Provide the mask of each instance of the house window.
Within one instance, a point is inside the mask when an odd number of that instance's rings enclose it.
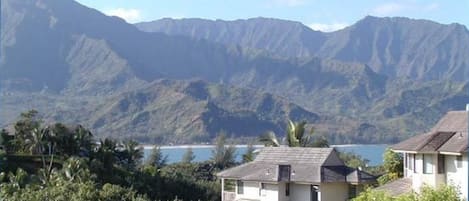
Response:
[[[285,196],[289,196],[290,194],[290,183],[286,183],[285,186]]]
[[[410,154],[411,158],[410,167],[411,165],[410,169],[413,170],[414,173],[417,173],[416,162],[416,154]]]
[[[279,165],[279,181],[290,181],[291,166],[289,165]]]
[[[438,173],[441,174],[445,173],[445,156],[440,154],[438,156]]]
[[[461,168],[462,166],[462,156],[456,156],[457,164],[457,168]]]
[[[413,170],[413,166],[414,162],[413,157],[414,159],[413,154],[406,154],[407,156],[407,165],[408,169]]]
[[[349,187],[349,199],[355,198],[357,195],[357,186],[355,185],[350,184]]]
[[[433,172],[433,156],[428,154],[423,154],[423,173],[426,174],[432,174]]]
[[[237,183],[237,194],[243,194],[244,192],[244,185],[243,181],[238,180]]]

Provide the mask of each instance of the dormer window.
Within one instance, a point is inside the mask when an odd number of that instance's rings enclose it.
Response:
[[[289,182],[290,180],[291,170],[291,166],[289,165],[279,165],[279,176],[278,181],[285,181]]]

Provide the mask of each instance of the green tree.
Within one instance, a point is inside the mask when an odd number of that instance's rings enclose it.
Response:
[[[24,188],[29,182],[30,184],[31,178],[27,172],[20,168],[18,168],[15,173],[9,172],[8,175],[4,175],[1,177],[7,177],[9,182],[10,183],[4,184],[3,183],[0,187],[2,188],[6,188],[8,186],[10,186],[16,189]]]
[[[186,151],[182,157],[182,158],[181,162],[184,163],[192,163],[192,162],[195,158],[194,152],[193,151],[191,147],[188,147],[186,150]]]
[[[5,170],[8,164],[7,163],[7,154],[4,150],[0,149],[0,172],[6,171]],[[0,179],[0,183],[2,180],[3,179]]]
[[[360,194],[357,198],[353,199],[353,201],[368,201],[372,200],[381,201],[462,201],[461,194],[458,189],[452,186],[447,185],[443,185],[436,188],[425,186],[421,188],[420,193],[415,193],[413,192],[397,196],[398,197],[393,197],[385,193],[387,192],[374,190],[370,188]]]
[[[50,127],[55,135],[56,136],[52,139],[56,144],[56,153],[60,153],[61,155],[68,156],[89,156],[93,149],[94,145],[93,135],[89,130],[84,128],[80,125],[73,127],[68,127],[60,123],[57,123]]]
[[[92,177],[86,162],[84,159],[75,157],[71,157],[66,160],[63,164],[62,169],[55,174],[56,178],[61,179],[68,180],[66,181],[77,182],[75,181],[81,182],[90,181]]]
[[[165,166],[168,158],[168,156],[163,155],[163,154],[160,147],[158,146],[157,146],[153,148],[151,153],[145,163],[146,165],[153,166],[159,168]]]
[[[452,186],[448,185],[444,185],[436,188],[434,188],[427,186],[422,187],[420,194],[417,195],[419,201],[462,201],[461,196],[461,194],[458,189]]]
[[[248,144],[246,151],[242,156],[242,162],[245,163],[253,161],[255,157],[255,149],[253,145],[252,144]]]
[[[367,189],[367,190],[363,192],[357,197],[352,200],[355,201],[394,201],[394,199],[383,191],[375,191],[370,188]]]
[[[73,141],[74,139],[74,147],[75,149],[69,154],[71,155],[88,156],[89,156],[95,146],[93,138],[93,135],[89,129],[87,129],[80,125],[78,125],[74,130]]]
[[[217,168],[222,169],[228,168],[234,166],[236,163],[236,159],[235,161],[236,155],[236,147],[233,145],[226,146],[226,135],[225,133],[221,133],[217,136],[216,140],[216,144],[215,147],[212,151],[212,157],[211,159],[214,163]]]
[[[117,156],[119,160],[121,165],[128,169],[135,169],[141,162],[142,157],[143,159],[143,151],[141,147],[139,147],[139,143],[135,141],[131,140],[128,140],[123,142],[120,146],[120,151],[117,152]]]
[[[102,189],[99,193],[99,200],[102,201],[141,201],[148,200],[142,196],[140,196],[134,191],[132,189],[124,188],[118,185],[109,184],[105,184],[102,188]]]
[[[359,155],[353,153],[347,152],[340,152],[339,155],[340,158],[344,161],[347,166],[354,168],[360,168],[358,167],[364,168],[368,166],[369,161],[368,159],[364,159]]]
[[[378,181],[381,185],[390,181],[396,180],[397,179],[403,176],[403,160],[401,155],[392,151],[392,150],[388,148],[384,153],[383,156],[383,166],[382,164],[385,174],[378,178]]]
[[[0,150],[7,152],[10,150],[11,150],[13,137],[11,136],[10,136],[8,131],[4,129],[3,128],[0,132]]]
[[[275,133],[271,131],[268,131],[259,137],[259,141],[265,145],[265,146],[270,147],[279,147],[281,145],[278,140]]]
[[[45,182],[49,180],[53,165],[54,160],[55,144],[54,140],[53,140],[55,133],[47,127],[45,128],[35,128],[31,131],[30,138],[25,141],[27,148],[32,155],[40,155],[42,163],[42,168],[41,175]],[[48,157],[46,158],[46,152]]]
[[[288,120],[286,136],[286,140],[287,146],[292,147],[329,147],[329,144],[326,138],[322,137],[319,137],[315,139],[313,137],[314,130],[312,127],[309,134],[305,134],[306,126],[306,121],[303,121],[296,123],[290,120]],[[280,146],[279,141],[274,133],[270,131],[260,136],[260,142],[267,146],[271,146],[276,147]]]
[[[29,152],[27,144],[30,143],[28,140],[31,141],[33,137],[32,135],[35,129],[36,130],[40,130],[41,124],[42,124],[42,120],[38,113],[38,111],[34,110],[30,110],[30,111],[23,113],[20,114],[20,119],[16,122],[14,126],[15,130],[14,147],[13,147],[15,152],[21,152],[25,153]]]

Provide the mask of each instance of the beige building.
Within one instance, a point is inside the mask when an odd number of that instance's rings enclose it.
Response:
[[[280,147],[268,147],[262,149],[254,161],[220,172],[217,176],[221,178],[222,182],[222,201],[335,201],[344,201],[354,197],[363,189],[363,185],[376,182],[375,177],[360,170],[345,166],[344,162],[340,159],[337,152],[332,148],[302,148]]]
[[[468,200],[468,159],[467,155],[468,141],[468,111],[451,111],[446,114],[428,133],[417,135],[390,147],[393,151],[403,153],[404,163],[404,178],[378,188],[390,192],[393,196],[411,191],[418,192],[424,184],[434,187],[445,184],[449,184],[458,187],[465,199]]]

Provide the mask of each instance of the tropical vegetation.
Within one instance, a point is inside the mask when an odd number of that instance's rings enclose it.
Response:
[[[458,189],[452,186],[443,185],[437,188],[426,186],[422,187],[420,194],[415,192],[393,197],[382,191],[377,191],[372,189],[368,189],[364,192],[360,194],[357,198],[353,199],[353,201],[374,201],[372,200],[381,201],[464,201],[460,197],[460,193]]]
[[[293,147],[329,147],[329,144],[326,138],[322,136],[314,138],[313,134],[315,129],[311,127],[309,133],[305,134],[306,127],[307,123],[306,121],[296,122],[291,121],[293,120],[288,120],[288,122],[284,142],[285,140],[286,146]],[[276,147],[280,146],[282,141],[278,140],[278,139],[275,133],[270,131],[265,133],[259,137],[259,141],[266,146],[271,146]]]
[[[193,163],[194,156],[189,149],[182,163],[166,164],[167,157],[163,155],[159,147],[154,148],[146,161],[143,161],[143,151],[137,142],[131,140],[95,139],[92,133],[87,129],[81,126],[68,126],[60,123],[45,125],[37,111],[33,110],[22,114],[14,126],[14,130],[11,134],[6,130],[1,131],[0,144],[1,149],[0,156],[0,200],[29,200],[33,201],[52,200],[63,201],[67,200],[128,201],[163,200],[220,200],[220,185],[215,176],[215,172],[236,165],[234,145],[225,147],[226,138],[222,133],[217,139],[217,144],[211,161]]]

